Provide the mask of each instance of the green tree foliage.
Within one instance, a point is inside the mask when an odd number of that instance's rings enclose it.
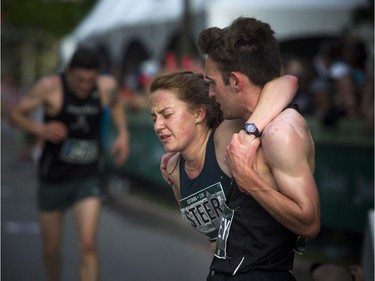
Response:
[[[94,5],[97,0],[83,0],[79,1],[55,0],[2,0],[2,22],[18,29],[25,30],[34,29],[43,31],[55,37],[60,37],[72,31]]]

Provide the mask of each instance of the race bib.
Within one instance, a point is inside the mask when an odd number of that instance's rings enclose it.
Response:
[[[192,225],[196,230],[205,235],[211,239],[216,239],[218,231],[220,224],[221,217],[225,203],[226,198],[221,184],[219,181],[218,183],[214,184],[191,195],[180,200],[180,207],[182,215],[185,221]]]
[[[68,163],[81,164],[89,164],[93,163],[98,160],[99,150],[98,144],[95,140],[91,140],[75,139],[69,138],[65,140],[60,151],[60,160]]]
[[[227,251],[227,240],[229,236],[230,230],[234,215],[234,211],[228,207],[227,207],[225,203],[220,225],[220,226],[217,239],[215,252],[214,255],[220,259],[224,259],[228,258]]]

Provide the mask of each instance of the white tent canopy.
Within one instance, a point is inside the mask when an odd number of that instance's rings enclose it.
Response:
[[[156,24],[169,21],[180,17],[183,11],[183,1],[169,0],[142,0],[138,1],[130,0],[100,0],[88,17],[80,24],[74,32],[74,36],[79,39],[83,39],[94,34],[102,33],[115,28],[124,27],[128,27],[147,24],[149,23]],[[203,0],[196,0],[191,2],[193,11],[195,11],[202,8]]]
[[[252,16],[269,23],[279,38],[286,38],[300,34],[328,33],[339,32],[349,20],[350,12],[354,7],[366,5],[369,0],[243,0],[190,0],[190,9],[192,15],[200,14],[203,19],[197,22],[196,17],[193,21],[194,36],[202,29],[208,26],[217,26],[222,27],[227,25],[238,16]],[[72,33],[63,40],[61,48],[63,60],[67,59],[80,42],[93,40],[93,38],[111,45],[111,51],[117,58],[120,52],[119,47],[135,37],[141,38],[152,52],[154,56],[158,56],[169,33],[177,29],[184,9],[184,0],[99,0],[91,12],[78,26]]]
[[[239,16],[245,16],[254,17],[270,24],[272,28],[276,33],[279,40],[290,37],[294,37],[301,34],[306,35],[321,33],[338,33],[348,22],[350,18],[350,14],[353,8],[366,5],[369,0],[254,0],[251,1],[243,0],[230,1],[226,0],[215,0],[215,5],[211,5],[207,12],[207,22],[208,26],[226,27],[232,21]]]
[[[141,0],[137,1],[131,0],[99,0],[96,5],[90,13],[78,26],[73,32],[63,39],[62,46],[62,56],[66,58],[72,53],[78,43],[83,41],[91,37],[96,37],[114,30],[123,28],[125,32],[130,29],[135,29],[149,25],[156,26],[179,21],[184,9],[184,4],[183,0]],[[203,11],[207,1],[203,0],[190,0],[190,9],[192,13],[198,13]]]

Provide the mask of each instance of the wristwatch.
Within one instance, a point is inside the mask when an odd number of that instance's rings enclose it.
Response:
[[[243,128],[247,134],[252,134],[256,137],[259,137],[260,135],[260,133],[257,127],[254,123],[245,123]]]

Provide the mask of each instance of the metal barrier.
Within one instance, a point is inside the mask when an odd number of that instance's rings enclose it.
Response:
[[[373,208],[374,204],[374,141],[372,133],[366,131],[361,120],[342,120],[333,127],[326,127],[315,119],[308,119],[309,125],[315,141],[316,149],[316,169],[314,175],[319,189],[321,204],[321,215],[322,225],[337,230],[348,230],[363,234],[368,210]]]
[[[365,279],[365,281],[373,281],[374,279],[374,254],[375,248],[374,241],[374,209],[373,209],[368,212],[368,213],[366,229],[364,236],[362,250],[362,258],[361,256],[362,262],[361,260],[364,275]]]
[[[316,149],[316,165],[315,176],[320,193],[321,203],[322,226],[338,230],[348,230],[363,233],[365,226],[368,210],[373,208],[374,204],[374,141],[373,134],[366,132],[362,120],[342,120],[333,127],[325,127],[317,119],[307,119],[315,141]],[[146,110],[128,114],[128,121],[131,137],[131,151],[127,162],[122,167],[116,167],[113,163],[108,148],[115,136],[115,129],[109,121],[106,128],[106,142],[105,157],[108,168],[121,175],[153,185],[153,189],[148,190],[153,193],[162,193],[166,196],[172,195],[171,190],[162,178],[159,171],[160,158],[164,151],[163,147],[154,133],[150,113]]]

